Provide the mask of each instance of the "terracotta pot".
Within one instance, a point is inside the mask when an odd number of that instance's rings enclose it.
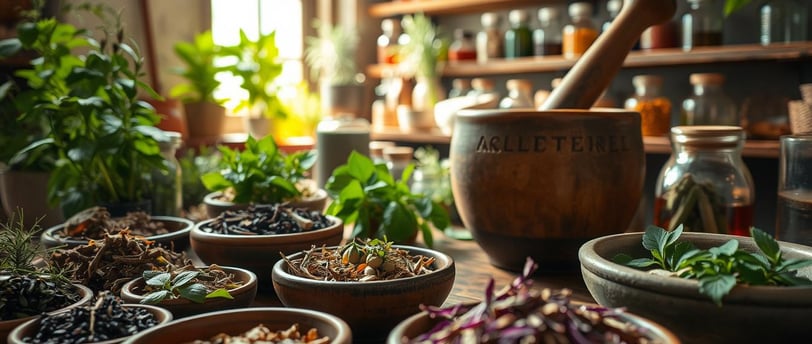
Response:
[[[604,109],[600,110],[553,110],[549,111],[471,110],[458,112],[450,147],[452,189],[457,208],[464,223],[495,266],[519,272],[529,255],[538,263],[540,271],[559,270],[575,271],[578,267],[577,251],[581,244],[592,238],[624,231],[632,220],[642,195],[645,167],[639,114],[634,112]]]
[[[5,343],[10,332],[20,325],[38,317],[38,315],[34,315],[32,316],[10,320],[0,321],[0,343]],[[93,300],[94,292],[84,285],[74,284],[81,298],[76,302],[66,307],[58,309],[47,313],[52,314],[65,310],[81,306]]]
[[[200,141],[217,140],[223,133],[225,118],[225,108],[215,103],[206,102],[185,103],[186,124],[188,128],[190,139]]]
[[[23,210],[26,218],[28,222],[33,223],[33,219],[41,219],[39,225],[43,227],[49,227],[64,222],[64,217],[62,211],[59,207],[49,208],[47,198],[47,187],[50,174],[45,172],[15,171],[5,169],[0,169],[0,195],[5,212],[9,217],[13,215],[18,208]]]

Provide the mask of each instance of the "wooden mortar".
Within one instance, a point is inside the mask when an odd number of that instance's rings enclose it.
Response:
[[[520,271],[527,257],[532,257],[539,265],[540,271],[561,270],[572,271],[578,267],[577,250],[583,242],[596,237],[626,231],[637,209],[642,195],[645,169],[645,158],[640,127],[640,113],[610,109],[589,109],[617,72],[635,41],[647,27],[669,20],[677,10],[675,0],[626,0],[618,17],[578,61],[538,111],[504,110],[472,110],[458,112],[450,147],[452,192],[463,222],[496,267]]]

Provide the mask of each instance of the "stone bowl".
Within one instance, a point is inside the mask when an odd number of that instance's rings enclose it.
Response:
[[[579,253],[583,278],[590,293],[599,304],[609,307],[625,307],[631,312],[652,320],[674,331],[684,343],[791,342],[808,336],[808,323],[812,316],[812,287],[758,286],[736,286],[722,301],[722,307],[717,306],[706,296],[699,293],[698,281],[657,275],[612,262],[612,258],[619,253],[626,253],[635,258],[650,257],[650,253],[642,245],[642,233],[627,233],[607,236],[591,240],[582,246]],[[758,251],[754,241],[748,237],[719,234],[684,232],[679,240],[692,242],[696,247],[705,249],[721,245],[731,239],[739,240],[739,248],[752,252]],[[812,259],[812,248],[779,241],[783,257]],[[807,267],[800,272],[807,277],[812,276],[812,267]]]
[[[167,248],[174,247],[174,251],[183,251],[189,247],[189,233],[194,225],[192,221],[184,218],[171,216],[150,216],[151,221],[156,222],[162,222],[169,233],[147,236],[145,238]],[[46,229],[40,236],[40,240],[46,248],[53,248],[58,247],[68,249],[83,245],[87,245],[90,240],[68,237],[61,237],[57,233],[62,230],[65,225],[64,223]]]
[[[4,342],[12,330],[24,323],[25,323],[38,317],[37,315],[10,320],[0,321],[0,343]],[[49,312],[48,314],[56,313],[65,310],[77,307],[84,305],[92,300],[94,295],[93,291],[84,285],[74,284],[77,291],[81,296],[78,301],[65,307]]]
[[[451,181],[455,202],[463,222],[494,266],[519,272],[529,255],[539,264],[539,271],[565,270],[575,272],[578,268],[577,252],[581,244],[593,238],[625,231],[631,222],[641,199],[644,184],[645,160],[639,113],[613,109],[535,111],[519,110],[465,110],[458,112],[450,145]]]
[[[40,318],[34,318],[17,327],[8,335],[8,344],[22,344],[27,343],[23,338],[32,336],[39,330],[40,324]],[[125,304],[126,307],[133,307],[144,308],[154,315],[158,321],[158,326],[171,322],[173,318],[171,313],[167,310],[163,308],[149,305],[133,304]],[[100,342],[96,342],[96,344],[114,344],[122,342],[133,336],[123,337]],[[60,313],[65,312],[70,310],[61,310]]]
[[[203,230],[213,219],[200,222],[190,231],[191,248],[204,264],[216,264],[222,266],[229,266],[240,267],[251,271],[257,276],[260,290],[272,290],[271,279],[271,274],[274,264],[282,258],[281,254],[287,255],[311,248],[313,246],[331,246],[338,245],[343,238],[344,228],[342,219],[327,215],[333,225],[326,228],[299,233],[271,235],[246,235],[210,233]]]
[[[316,328],[321,336],[329,336],[334,344],[350,344],[352,336],[350,328],[344,321],[334,315],[310,310],[290,308],[263,308],[253,308],[221,311],[202,314],[174,321],[171,323],[150,329],[128,339],[125,343],[132,344],[173,343],[190,343],[196,340],[206,340],[221,333],[236,335],[244,332],[262,323],[272,330],[288,329],[294,323],[299,324],[299,329],[303,331],[312,328]]]
[[[318,310],[335,315],[345,320],[352,328],[355,342],[370,342],[381,343],[386,338],[386,334],[400,321],[418,312],[421,304],[440,306],[445,301],[453,286],[455,275],[455,261],[448,255],[431,249],[393,245],[416,255],[434,257],[436,270],[428,274],[392,280],[361,282],[343,282],[315,280],[296,276],[290,273],[286,262],[280,259],[273,268],[273,283],[277,296],[285,306]],[[303,252],[289,255],[287,259],[296,259],[302,256]]]
[[[241,281],[242,285],[228,291],[234,299],[220,298],[214,298],[208,299],[203,303],[196,303],[184,298],[165,300],[156,305],[170,311],[175,319],[205,313],[229,309],[242,308],[249,307],[256,297],[258,283],[256,275],[250,271],[240,268],[224,266],[220,268],[225,272],[233,275],[235,281]],[[143,291],[145,284],[144,278],[140,277],[124,284],[121,289],[120,296],[123,301],[129,303],[141,303],[145,298]]]

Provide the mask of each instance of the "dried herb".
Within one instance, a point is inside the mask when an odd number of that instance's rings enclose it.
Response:
[[[242,285],[242,281],[234,281],[234,275],[226,272],[216,265],[198,269],[191,265],[170,271],[144,271],[142,275],[145,285],[143,291],[146,295],[141,304],[159,304],[162,300],[184,298],[197,303],[202,303],[211,298],[221,298],[234,299],[228,291]]]
[[[261,324],[241,334],[233,336],[222,333],[215,336],[207,340],[196,340],[187,344],[205,344],[236,343],[291,344],[325,344],[331,342],[329,337],[321,337],[316,328],[310,328],[303,336],[300,332],[298,323],[285,330],[273,331]]]
[[[492,278],[484,291],[483,301],[476,304],[459,304],[447,307],[421,306],[431,318],[442,319],[431,330],[412,339],[411,343],[643,343],[649,342],[645,329],[629,323],[622,318],[624,310],[607,308],[595,305],[574,304],[570,299],[571,291],[567,289],[553,290],[546,288],[540,291],[531,288],[532,281],[529,277],[538,266],[529,258],[521,276],[517,277],[511,284],[498,291],[494,291],[494,282]]]
[[[812,280],[797,274],[798,270],[812,265],[812,259],[784,259],[777,241],[770,234],[751,226],[750,234],[759,249],[758,253],[752,253],[739,249],[739,242],[732,239],[720,246],[705,250],[696,248],[692,243],[685,241],[677,241],[683,231],[683,226],[678,226],[673,232],[654,226],[649,226],[642,237],[643,246],[651,252],[653,258],[642,258],[634,259],[626,254],[620,254],[612,258],[614,262],[637,268],[657,267],[650,272],[685,278],[698,280],[700,293],[705,295],[721,307],[723,297],[729,293],[737,284],[789,286],[812,285]]]
[[[409,277],[431,273],[433,269],[434,258],[417,255],[411,255],[408,251],[392,247],[392,242],[376,239],[371,239],[364,241],[359,239],[337,248],[318,248],[314,247],[304,252],[303,258],[289,260],[283,253],[282,256],[289,268],[291,274],[302,277],[318,280],[349,282],[362,282],[380,280],[389,280]]]
[[[221,234],[257,235],[272,235],[297,233],[326,228],[333,224],[326,216],[316,211],[298,208],[293,208],[283,204],[275,204],[273,205],[253,205],[245,210],[229,210],[222,213],[206,226],[200,228],[207,232]]]
[[[88,240],[99,240],[104,239],[105,234],[116,234],[123,230],[127,229],[131,235],[150,236],[169,233],[168,229],[164,226],[162,222],[152,221],[149,214],[141,211],[135,212],[130,212],[122,218],[112,219],[110,214],[105,207],[92,207],[78,213],[66,220],[63,229],[54,233],[57,238],[61,237]]]
[[[153,246],[153,242],[130,235],[126,229],[117,234],[111,235],[107,234],[104,240],[92,240],[86,245],[81,245],[69,250],[57,250],[51,256],[52,261],[59,267],[70,272],[70,279],[87,286],[94,291],[109,290],[115,293],[119,292],[124,283],[141,276],[144,270],[160,270],[169,265],[185,266],[191,263],[184,253],[174,252],[161,247]]]
[[[94,302],[85,306],[74,308],[66,312],[43,316],[40,320],[40,326],[37,332],[31,337],[24,338],[25,343],[47,343],[51,344],[100,342],[133,335],[158,324],[156,317],[146,309],[142,308],[124,306],[121,300],[108,292],[101,292]]]
[[[684,225],[687,231],[702,231],[712,233],[726,233],[728,228],[725,201],[717,191],[713,184],[709,182],[703,183],[696,182],[692,174],[686,174],[670,189],[664,193],[665,204],[659,217],[661,221],[668,221],[668,230],[672,230],[679,225]],[[664,214],[670,214],[670,218],[666,219]]]

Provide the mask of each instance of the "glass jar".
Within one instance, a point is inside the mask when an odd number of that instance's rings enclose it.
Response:
[[[806,41],[808,11],[807,6],[799,1],[791,0],[770,0],[763,4],[760,9],[760,40],[761,44],[766,45],[773,43],[786,43],[794,41]]]
[[[502,57],[504,49],[503,46],[503,36],[499,29],[500,18],[498,14],[490,12],[486,12],[481,15],[481,23],[483,27],[482,31],[478,32],[476,39],[476,46],[477,60],[480,62],[485,62],[489,59]]]
[[[686,230],[749,236],[749,229],[753,222],[753,208],[755,197],[754,185],[750,172],[742,160],[741,152],[745,135],[741,127],[731,126],[678,126],[671,129],[672,154],[661,170],[656,185],[654,211],[654,224],[669,230],[673,229],[682,224]]]
[[[669,99],[661,95],[661,88],[663,81],[662,77],[655,75],[638,75],[632,78],[632,82],[635,88],[635,94],[625,101],[625,109],[632,110],[640,113],[641,117],[641,127],[642,135],[647,136],[657,136],[667,134],[670,128],[671,112],[671,103]]]
[[[398,63],[398,52],[399,46],[397,40],[400,33],[399,22],[394,19],[388,18],[382,20],[381,23],[382,34],[377,39],[377,55],[378,63],[383,64],[394,64]]]
[[[462,29],[456,29],[454,33],[455,40],[450,44],[448,51],[448,61],[469,61],[477,59],[477,53],[472,32]]]
[[[716,73],[695,73],[690,75],[690,82],[694,88],[693,95],[683,101],[682,106],[682,111],[680,125],[739,125],[740,123],[735,103],[724,92],[722,86],[724,82],[724,76]]]
[[[526,10],[511,10],[508,16],[510,24],[510,28],[505,33],[504,47],[505,49],[505,58],[512,58],[532,56],[534,49],[532,39],[532,35],[528,25],[529,16]]]
[[[642,32],[640,39],[640,49],[644,50],[670,48],[679,47],[679,26],[676,21],[669,21],[661,24],[651,26]]]
[[[534,103],[532,93],[532,84],[530,80],[522,79],[511,79],[506,82],[506,86],[509,94],[499,102],[499,108],[504,109],[534,109]]]
[[[562,51],[562,26],[558,9],[554,7],[544,7],[538,10],[538,15],[540,26],[533,32],[534,54],[538,56],[560,55]]]
[[[682,16],[682,45],[684,50],[690,50],[694,47],[705,46],[717,46],[722,44],[724,20],[722,5],[718,0],[687,0],[691,8]]]
[[[571,58],[576,58],[583,54],[591,45],[598,36],[599,33],[591,18],[593,10],[592,5],[586,2],[578,2],[570,4],[568,11],[572,22],[564,27],[563,32],[562,50],[564,57]]]
[[[180,164],[176,157],[176,153],[182,142],[181,134],[178,132],[165,132],[169,139],[169,141],[159,142],[160,151],[164,159],[163,163],[166,168],[165,170],[156,170],[152,175],[153,188],[152,197],[152,214],[164,216],[181,216],[183,206],[182,177],[182,173]]]
[[[452,89],[449,91],[448,98],[460,97],[465,96],[472,90],[471,85],[471,80],[469,79],[456,78],[452,80]]]

